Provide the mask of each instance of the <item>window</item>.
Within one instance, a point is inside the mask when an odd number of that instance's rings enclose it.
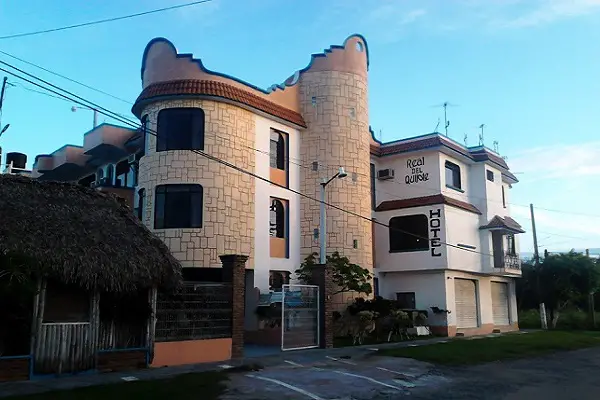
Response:
[[[114,166],[111,164],[109,164],[106,168],[106,173],[105,180],[107,185],[112,185],[114,184],[113,180],[114,174]]]
[[[377,277],[374,277],[373,280],[373,292],[375,297],[377,297],[380,295],[379,292],[379,281]]]
[[[90,314],[90,301],[89,294],[84,290],[75,285],[65,285],[52,280],[48,282],[45,295],[45,303],[43,319],[43,323],[89,322]]]
[[[510,234],[512,235],[507,235],[507,254],[511,255],[515,255],[516,253],[515,243],[515,239],[514,235]]]
[[[422,214],[407,216],[395,217],[390,220],[389,225],[390,252],[401,252],[424,251],[429,250],[428,227],[428,219],[426,215]]]
[[[155,229],[182,228],[200,228],[202,225],[202,204],[203,190],[202,185],[184,184],[178,185],[160,185],[156,187],[155,211],[154,224]]]
[[[494,175],[493,171],[487,170],[486,171],[486,176],[488,181],[493,182],[494,182]]]
[[[445,168],[446,186],[457,189],[461,189],[461,180],[460,167],[452,162],[446,161],[445,164]]]
[[[143,221],[144,212],[145,208],[145,189],[141,188],[137,193],[137,199],[135,202],[135,206],[134,211],[138,218],[142,221]]]
[[[415,296],[415,292],[398,292],[400,293],[396,293],[396,297],[399,309],[409,309],[414,310],[416,307]]]
[[[141,120],[141,126],[142,144],[141,149],[142,155],[145,155],[147,151],[148,140],[147,136],[148,132],[148,115],[144,115]]]
[[[281,200],[276,199],[272,199],[270,207],[270,236],[280,238],[285,238],[285,208]]]
[[[96,173],[96,182],[99,183],[101,182],[104,177],[104,170],[101,168],[99,168]]]
[[[291,272],[287,271],[275,271],[271,270],[269,273],[269,290],[276,291],[281,291],[284,284],[289,284]]]
[[[371,195],[371,205],[373,210],[375,210],[376,206],[376,190],[375,192],[376,176],[375,165],[371,163],[370,166],[370,175]]]
[[[286,147],[285,138],[283,134],[274,130],[271,130],[270,143],[270,167],[281,170],[286,170]]]
[[[129,164],[127,160],[123,160],[116,165],[116,174],[115,187],[134,187],[134,183],[130,173],[131,169]]]
[[[156,151],[179,150],[204,150],[204,124],[205,118],[203,110],[199,108],[172,108],[161,110],[158,115],[157,144]]]
[[[504,184],[502,187],[502,203],[504,208],[506,208],[505,190]]]

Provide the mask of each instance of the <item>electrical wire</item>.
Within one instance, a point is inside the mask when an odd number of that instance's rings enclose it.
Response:
[[[211,2],[213,0],[202,0],[198,1],[176,5],[148,11],[116,17],[82,23],[66,26],[37,31],[0,36],[0,40],[10,39],[31,36],[67,30],[83,27],[133,18],[156,13],[197,5],[199,4]]]
[[[391,226],[336,205],[327,202],[323,202],[311,196],[271,181],[248,170],[199,150],[190,150],[190,151],[242,173],[315,202],[321,203],[328,207],[384,227],[390,230],[405,234],[428,242],[433,239],[422,236]],[[136,128],[139,128],[139,123],[126,119],[111,111],[99,105],[33,75],[19,69],[7,63],[0,61],[0,63],[8,66],[24,74],[40,81],[73,97],[70,97],[64,94],[48,88],[1,67],[0,70],[5,72],[17,78],[41,88],[83,106],[89,107],[104,115]],[[468,249],[439,240],[438,244],[468,252],[492,257],[492,255],[474,250]],[[157,133],[147,128],[145,132],[157,137]]]
[[[79,85],[88,89],[115,99],[130,105],[134,105],[132,102],[106,92],[76,80],[68,77],[62,74],[58,73],[36,64],[1,50],[0,49],[0,54],[2,54],[29,65],[44,71],[61,78],[71,82]]]

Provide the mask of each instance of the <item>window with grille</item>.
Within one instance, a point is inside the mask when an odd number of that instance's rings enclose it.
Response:
[[[201,108],[172,108],[161,110],[158,115],[157,132],[157,140],[156,151],[179,150],[204,150],[205,113]]]
[[[280,132],[271,129],[270,144],[270,167],[281,170],[286,170],[286,135]]]
[[[203,194],[203,189],[201,185],[193,184],[179,184],[177,185],[160,185],[156,187],[155,212],[154,225],[155,229],[180,228],[200,228],[202,224]]]

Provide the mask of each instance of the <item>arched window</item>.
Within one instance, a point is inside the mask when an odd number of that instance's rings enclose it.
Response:
[[[106,184],[111,185],[113,185],[114,170],[114,166],[111,164],[109,164],[106,168],[106,174],[105,176]]]
[[[392,217],[389,222],[389,230],[390,252],[401,252],[424,251],[429,250],[429,234],[428,219],[426,215],[421,214],[415,215]]]
[[[154,225],[156,229],[179,228],[202,228],[203,189],[201,185],[193,184],[173,184],[171,185],[160,185],[156,187]]]
[[[156,151],[181,150],[204,150],[205,113],[201,108],[171,108],[161,110],[158,115],[157,130],[157,138]]]
[[[144,115],[141,120],[141,127],[142,143],[141,150],[143,156],[147,153],[148,137],[148,115]]]
[[[96,173],[96,182],[99,183],[101,182],[104,177],[104,170],[101,168],[99,168]]]
[[[285,208],[282,202],[278,199],[271,199],[270,212],[270,236],[280,238],[285,238]]]
[[[271,130],[270,143],[270,167],[275,168],[281,170],[286,170],[286,145],[285,143],[286,139],[283,134],[275,130]]]
[[[138,218],[143,221],[145,205],[145,189],[143,188],[138,190],[137,194],[137,198],[135,204],[135,209],[134,211]]]

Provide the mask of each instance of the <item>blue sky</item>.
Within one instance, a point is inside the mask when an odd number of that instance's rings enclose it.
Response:
[[[512,214],[530,231],[527,204],[566,212],[536,211],[540,244],[551,251],[600,246],[600,213],[597,206],[600,190],[600,139],[597,126],[600,106],[600,0],[313,0],[291,1],[269,0],[215,0],[206,4],[135,19],[31,37],[0,40],[0,49],[133,102],[141,89],[140,74],[141,55],[147,42],[158,35],[169,38],[181,52],[193,53],[211,69],[225,72],[263,87],[280,82],[309,62],[310,54],[342,41],[351,33],[362,33],[367,39],[370,52],[370,123],[385,141],[432,132],[443,110],[431,106],[448,101],[458,106],[449,108],[450,136],[461,143],[466,133],[469,145],[477,145],[478,126],[485,122],[485,144],[491,148],[494,139],[521,181],[511,192]],[[91,127],[92,117],[89,111],[70,112],[72,104],[17,87],[9,87],[1,121],[12,125],[0,140],[4,151],[22,151],[32,159],[37,154],[51,152],[66,143],[81,144],[83,133]],[[42,0],[5,0],[0,3],[0,36],[57,27],[178,4],[187,0],[93,1],[63,0],[59,3]],[[1,55],[0,59],[16,64],[119,113],[130,115],[130,105],[88,90]],[[521,236],[522,251],[532,249],[530,233]]]

